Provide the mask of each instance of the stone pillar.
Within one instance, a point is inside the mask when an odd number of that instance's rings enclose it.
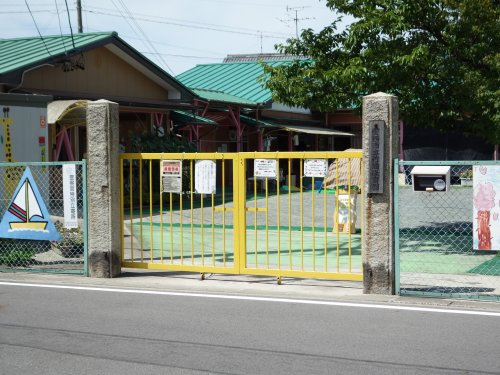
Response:
[[[376,93],[364,97],[362,111],[363,141],[363,157],[364,185],[362,191],[363,206],[362,249],[363,253],[364,293],[369,294],[394,294],[395,290],[394,271],[394,228],[393,213],[395,203],[393,198],[393,160],[398,157],[399,132],[398,127],[399,114],[397,97],[383,93]]]
[[[87,112],[87,149],[88,161],[87,178],[88,216],[88,239],[89,269],[91,277],[109,278],[119,275],[121,271],[120,230],[120,197],[119,174],[119,137],[118,104],[103,100],[88,103]]]

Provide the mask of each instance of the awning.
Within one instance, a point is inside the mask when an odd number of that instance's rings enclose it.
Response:
[[[86,110],[89,100],[57,100],[59,101],[54,101],[48,104],[47,108],[48,114],[48,124],[52,124],[59,123],[63,125],[69,126],[74,125],[82,125],[86,123]]]
[[[174,110],[170,112],[170,118],[176,123],[174,124],[182,126],[191,124],[214,125],[218,123],[209,118],[193,114],[192,112],[178,110]]]
[[[292,132],[304,133],[311,134],[321,135],[338,136],[354,136],[354,134],[348,133],[327,128],[322,128],[309,126],[289,125],[272,124],[264,125],[264,128],[270,127],[275,128],[280,128],[287,131]]]
[[[354,134],[344,132],[335,130],[328,128],[323,128],[315,126],[299,125],[295,125],[281,124],[267,120],[257,120],[251,116],[240,115],[240,118],[243,122],[254,125],[258,125],[262,129],[281,129],[281,130],[299,133],[303,133],[320,135],[337,136],[354,136]]]

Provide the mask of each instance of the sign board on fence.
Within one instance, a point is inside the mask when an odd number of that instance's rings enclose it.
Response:
[[[318,177],[322,178],[327,175],[328,165],[328,159],[304,159],[304,177]]]
[[[75,164],[63,164],[63,195],[64,217],[64,227],[69,229],[74,228],[78,228],[77,194],[76,168]]]
[[[161,163],[162,192],[173,193],[182,193],[182,160],[162,160]]]
[[[277,160],[273,159],[254,159],[254,177],[261,177],[276,178],[277,174]]]
[[[41,240],[59,241],[61,238],[52,220],[29,167],[27,167],[17,186],[13,196],[0,223],[0,237],[14,239]]]
[[[212,160],[197,160],[195,164],[195,192],[199,194],[214,194],[216,191],[216,162]]]
[[[498,192],[500,192],[500,166],[496,165],[473,166],[473,250],[500,250],[500,225],[498,225],[500,217],[500,201]]]

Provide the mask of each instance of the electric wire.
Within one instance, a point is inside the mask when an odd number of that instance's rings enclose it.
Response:
[[[61,21],[59,13],[58,5],[57,0],[54,0],[56,8],[58,20],[59,28],[60,29],[61,41],[66,55],[67,53],[67,51],[65,43],[65,38],[63,37],[63,33],[62,28]]]
[[[202,26],[194,24],[190,25],[178,22],[161,20],[157,20],[140,17],[135,16],[135,19],[147,22],[172,25],[189,28],[214,31],[235,34],[255,36],[261,37],[259,31],[249,32],[234,30],[227,30],[215,27],[207,26]],[[89,13],[105,15],[113,17],[122,17],[119,15],[107,12],[98,11],[90,10],[83,10]],[[283,36],[272,35],[266,34],[261,35],[265,38],[274,39],[282,39],[286,38],[285,34],[282,34]]]
[[[168,56],[185,58],[202,59],[208,59],[220,61],[225,57],[212,57],[204,56],[184,55],[176,54],[162,53],[144,52],[140,51],[141,54],[157,54],[163,56]]]
[[[260,32],[269,34],[277,37],[281,36],[285,37],[289,34],[266,30],[256,30],[252,28],[248,28],[222,25],[218,24],[185,20],[181,19],[162,17],[155,16],[147,14],[134,12],[134,18],[150,22],[157,22],[166,23],[170,22],[181,23],[187,27],[193,27],[197,26],[202,27],[211,27],[218,28],[219,31],[232,32],[235,30],[247,31],[252,35],[260,34]],[[93,11],[96,13],[102,13],[108,15],[113,15],[108,13],[113,11],[112,9],[92,6],[85,7],[89,12]]]
[[[74,49],[76,49],[75,43],[74,42],[74,38],[72,28],[70,15],[67,0],[65,0],[66,10],[67,10],[69,26],[71,35],[72,44]]]
[[[27,7],[33,21],[37,31],[47,52],[50,55],[48,56],[52,56],[49,50],[45,41],[42,36],[35,19],[32,13],[28,3],[27,0],[25,0],[26,7]]]
[[[173,70],[172,70],[168,64],[158,52],[154,46],[149,39],[147,35],[140,26],[135,18],[126,5],[123,1],[124,0],[118,0],[122,7],[128,15],[134,24],[136,28],[145,40],[152,51],[154,51],[157,57],[164,66],[169,70],[171,74],[174,74]]]

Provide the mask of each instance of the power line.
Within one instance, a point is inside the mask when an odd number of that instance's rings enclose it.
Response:
[[[251,32],[247,32],[235,30],[225,29],[209,26],[203,26],[194,24],[190,24],[190,25],[174,21],[157,20],[140,17],[135,16],[135,19],[147,22],[163,24],[167,24],[177,26],[196,29],[209,30],[234,34],[247,35],[254,36],[260,36],[258,31]],[[84,10],[84,12],[105,15],[115,17],[119,17],[121,16],[112,13],[100,11],[90,10]],[[279,37],[277,32],[275,35],[263,35],[264,38],[277,39],[282,39],[286,37],[285,33],[280,35]]]
[[[38,27],[35,19],[32,13],[28,3],[27,0],[25,0],[26,7],[27,7],[29,12],[31,16],[37,31],[44,45],[46,50],[50,57],[51,56],[52,56],[45,42],[45,41],[42,36]]]
[[[163,59],[149,39],[146,34],[136,20],[126,5],[122,0],[118,0],[122,7],[128,15],[130,19],[131,19],[136,28],[145,40],[149,46],[151,50],[153,50],[155,53],[157,57],[171,73],[171,74],[175,74],[174,73],[166,61]],[[113,1],[113,3],[118,10],[120,10],[119,9]]]
[[[61,21],[59,14],[58,5],[57,0],[54,0],[56,8],[58,18],[59,30],[60,28],[61,42],[62,42],[65,53],[66,54],[67,52],[65,44],[65,39],[63,36]]]
[[[192,21],[181,19],[162,17],[141,13],[133,12],[136,18],[139,16],[143,18],[146,18],[152,22],[155,21],[160,21],[167,22],[165,21],[174,22],[179,22],[185,24],[208,26],[222,28],[252,32],[256,32],[256,30],[254,29],[242,27],[231,26],[209,23],[204,22]],[[112,9],[92,6],[85,7],[90,10],[94,10],[104,12],[108,12],[113,11]],[[272,31],[264,30],[258,30],[266,33],[284,36],[288,35],[281,33]]]
[[[225,57],[213,57],[203,56],[185,55],[175,54],[161,53],[157,53],[158,55],[165,56],[179,57],[183,58],[202,59],[221,60]],[[155,53],[149,52],[139,52],[142,54],[153,54]]]
[[[65,0],[65,2],[68,18],[69,25],[71,36],[72,44],[74,49],[76,49],[76,47],[74,41],[73,33],[72,28],[70,14],[67,2],[67,0]]]

